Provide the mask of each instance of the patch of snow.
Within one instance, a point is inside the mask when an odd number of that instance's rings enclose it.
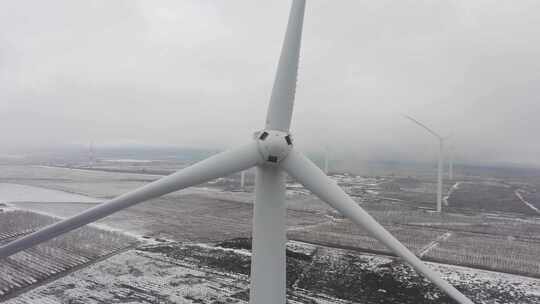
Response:
[[[241,255],[247,256],[251,256],[251,252],[248,250],[244,249],[228,248],[219,246],[211,245],[204,243],[195,243],[191,245],[194,246],[196,246],[201,248],[210,249],[218,249],[222,251],[230,252],[235,253]]]
[[[366,190],[365,191],[365,192],[371,195],[375,196],[379,195],[380,192],[378,191],[368,189]]]

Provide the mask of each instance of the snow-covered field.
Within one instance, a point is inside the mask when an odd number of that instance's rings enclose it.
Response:
[[[112,231],[97,229],[91,226],[87,226],[75,230],[4,259],[0,259],[0,300],[4,297],[38,284],[55,276],[60,276],[74,268],[78,268],[134,245],[137,243],[137,239],[129,237],[125,234]],[[13,240],[36,230],[57,220],[49,216],[16,209],[11,210],[7,212],[0,212],[0,246]]]
[[[26,185],[9,183],[0,183],[0,202],[8,203],[23,202],[85,202],[96,203],[101,201],[99,200],[88,196],[70,193],[63,191],[49,189],[45,188]]]
[[[182,243],[165,245],[175,249],[169,252],[164,246],[154,250],[147,248],[127,251],[14,298],[6,303],[109,303],[113,302],[186,303],[213,303],[245,301],[247,294],[249,262],[249,252],[244,248],[235,249],[214,246],[217,242],[240,237],[250,237],[253,190],[238,190],[235,177],[227,177],[138,205],[112,215],[98,222],[100,227],[141,237]],[[298,184],[290,183],[288,187],[288,213],[289,237],[328,246],[316,246],[298,242],[294,250],[312,258],[289,263],[290,275],[295,278],[289,292],[292,303],[309,303],[309,299],[322,303],[371,303],[399,296],[399,290],[406,293],[410,285],[425,292],[420,295],[423,302],[409,303],[447,303],[421,279],[412,279],[412,285],[405,284],[401,278],[411,278],[410,271],[394,263],[388,257],[353,253],[331,247],[351,248],[385,253],[385,249],[375,240],[342,218]],[[447,213],[440,215],[419,209],[404,196],[397,203],[381,198],[390,191],[380,188],[380,182],[391,183],[391,178],[370,178],[341,174],[332,177],[361,204],[410,248],[430,259],[436,257],[450,263],[470,262],[472,266],[492,265],[510,273],[515,269],[535,272],[540,246],[540,220],[500,214],[495,218],[481,214]],[[0,201],[24,209],[60,217],[71,216],[107,199],[136,188],[160,177],[155,175],[94,171],[52,167],[6,166],[0,173]],[[478,303],[539,303],[539,285],[537,279],[456,266],[430,264],[442,272],[461,288],[473,290]],[[414,195],[430,194],[431,188],[416,180],[404,180],[403,184],[412,187]],[[226,256],[232,269],[215,264],[204,264],[216,259],[214,254]],[[365,280],[370,277],[377,281],[375,291]],[[398,277],[389,276],[388,269],[397,270]],[[361,298],[366,292],[375,298]],[[384,287],[387,283],[398,291]],[[460,246],[466,239],[468,246]]]
[[[44,303],[48,304],[73,303],[86,304],[125,303],[246,303],[249,284],[248,274],[250,255],[247,250],[233,250],[209,244],[163,244],[143,247],[120,254],[4,302],[8,304]],[[418,277],[411,269],[384,257],[354,253],[342,250],[316,247],[308,244],[294,242],[289,245],[289,251],[298,253],[299,257],[288,256],[288,294],[290,303],[381,303],[392,292],[403,292],[404,296],[394,303],[452,303],[430,284]],[[533,304],[540,300],[540,280],[465,268],[429,263],[431,267],[439,272],[479,304],[504,303]],[[348,291],[330,288],[338,282],[331,281],[342,275],[342,284],[350,284],[353,279],[357,284],[347,287],[357,289]],[[353,260],[359,266],[342,268]],[[328,276],[319,277],[320,271],[328,272]]]

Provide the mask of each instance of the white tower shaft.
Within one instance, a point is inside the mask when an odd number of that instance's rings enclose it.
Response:
[[[285,177],[282,169],[266,166],[257,166],[256,180],[255,201],[253,215],[253,231],[251,269],[250,304],[286,304],[286,218],[285,195]]]
[[[324,173],[328,175],[329,171],[329,153],[328,149],[325,150],[324,165]]]
[[[450,153],[449,152],[448,159],[448,167],[449,165],[448,172],[448,176],[449,180],[454,180],[454,172],[453,155]]]
[[[441,138],[439,141],[438,166],[437,179],[437,212],[441,212],[442,210],[442,193],[443,171],[443,141]]]

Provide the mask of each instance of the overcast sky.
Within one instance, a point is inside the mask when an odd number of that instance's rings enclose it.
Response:
[[[262,127],[290,5],[290,1],[179,1],[75,1],[71,0],[37,1],[0,1],[0,154],[42,146],[95,142],[95,146],[132,143],[192,147],[226,148],[250,139],[251,134]],[[298,145],[304,150],[315,150],[318,145],[330,145],[337,155],[345,150],[361,159],[430,160],[435,156],[436,142],[430,135],[401,116],[412,115],[442,134],[452,136],[450,142],[458,158],[470,161],[513,162],[540,165],[540,1],[474,1],[470,0],[428,1],[313,1],[307,3],[299,77],[292,131]]]

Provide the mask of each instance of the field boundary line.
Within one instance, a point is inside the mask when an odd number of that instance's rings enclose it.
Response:
[[[97,263],[105,260],[115,255],[123,253],[129,250],[135,249],[139,244],[136,243],[119,249],[97,258],[73,267],[61,272],[52,275],[43,280],[14,291],[0,297],[0,303],[8,300],[30,291],[34,289],[49,283],[53,282],[74,272],[90,266]]]

